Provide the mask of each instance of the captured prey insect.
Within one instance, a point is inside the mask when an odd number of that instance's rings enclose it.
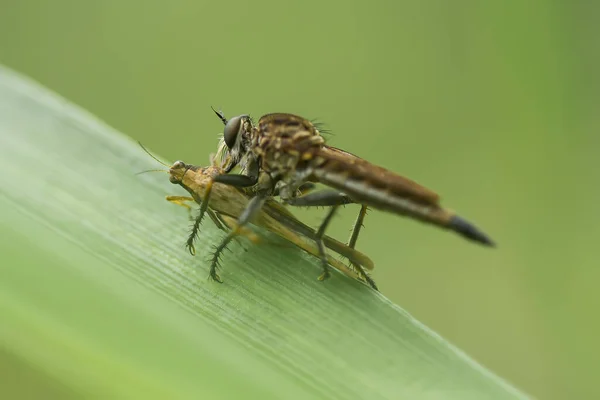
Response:
[[[210,277],[217,281],[222,282],[217,272],[220,256],[232,239],[239,235],[254,236],[245,226],[249,222],[264,228],[315,256],[352,278],[365,282],[377,291],[377,286],[373,280],[364,270],[371,270],[375,267],[369,257],[326,235],[322,235],[323,242],[326,247],[351,261],[352,265],[357,265],[361,267],[355,271],[336,259],[328,255],[320,248],[316,239],[317,234],[313,229],[299,221],[282,205],[273,198],[266,200],[260,212],[252,215],[245,212],[253,199],[241,189],[222,184],[213,184],[213,177],[222,174],[223,170],[215,165],[204,168],[178,161],[169,167],[170,182],[180,184],[192,197],[168,196],[167,200],[190,209],[186,202],[198,202],[219,229],[230,230],[226,237],[216,248],[211,260]],[[195,254],[194,242],[199,232],[201,222],[201,218],[196,218],[186,245],[191,254]],[[207,189],[211,188],[212,194],[208,202],[203,202]]]
[[[455,232],[468,239],[487,246],[495,246],[491,239],[468,221],[441,206],[437,194],[411,180],[340,149],[326,145],[318,129],[311,121],[296,115],[282,113],[268,114],[261,117],[256,125],[248,115],[241,115],[227,120],[222,113],[213,110],[225,125],[218,153],[226,172],[230,172],[237,165],[241,166],[242,174],[216,176],[215,181],[239,187],[252,187],[259,199],[278,194],[285,203],[300,206],[332,206],[319,230],[324,231],[337,207],[344,204],[359,203],[361,208],[349,245],[353,248],[368,207],[402,215]],[[298,188],[307,182],[318,182],[335,189],[298,195]]]
[[[195,201],[201,204],[208,186],[212,186],[212,191],[206,211],[217,226],[223,229],[223,224],[231,230],[226,237],[216,248],[211,261],[210,276],[221,283],[221,280],[217,272],[220,256],[232,239],[238,235],[245,234],[246,224],[251,222],[268,230],[283,238],[322,260],[350,277],[364,281],[377,290],[376,284],[364,269],[372,270],[374,266],[371,260],[363,254],[326,235],[322,235],[324,245],[362,268],[355,271],[339,261],[329,256],[320,249],[316,240],[317,233],[311,228],[299,221],[282,205],[272,198],[267,199],[260,212],[253,215],[245,212],[253,199],[242,191],[228,185],[220,184],[212,184],[213,178],[223,172],[220,168],[213,166],[203,168],[177,161],[169,169],[170,181],[181,186],[190,193],[192,197],[166,197],[169,201],[180,204],[186,201]],[[196,218],[192,231],[187,241],[187,246],[191,253],[195,253],[193,243],[198,233],[202,218]]]

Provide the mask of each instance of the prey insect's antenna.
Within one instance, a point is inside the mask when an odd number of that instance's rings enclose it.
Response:
[[[155,172],[160,172],[169,173],[168,171],[160,169],[148,169],[150,170],[145,170],[137,173],[134,175],[139,175],[144,173]]]
[[[138,141],[138,143],[140,146],[149,156],[162,165],[168,168],[170,167],[169,165],[160,160],[146,149],[142,144],[142,143]]]

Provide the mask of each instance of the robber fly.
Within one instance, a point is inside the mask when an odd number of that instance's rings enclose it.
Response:
[[[349,245],[353,248],[368,207],[399,214],[455,232],[468,239],[487,246],[495,246],[490,238],[466,220],[441,206],[436,193],[404,177],[340,149],[326,145],[317,127],[311,121],[296,115],[281,113],[263,115],[255,125],[249,115],[242,115],[227,120],[221,112],[214,111],[225,125],[219,152],[225,172],[229,172],[239,164],[243,174],[215,176],[215,181],[239,187],[253,187],[258,200],[254,202],[258,209],[263,198],[277,194],[288,204],[302,206],[332,206],[318,232],[324,232],[336,208],[343,204],[360,203],[361,209]],[[319,182],[334,189],[298,196],[298,190],[305,182]],[[248,212],[256,212],[249,207]]]
[[[351,269],[343,263],[327,255],[324,249],[319,248],[319,242],[315,240],[317,232],[298,220],[282,205],[273,198],[268,199],[260,211],[253,216],[251,222],[244,213],[252,197],[243,190],[224,184],[213,184],[213,177],[225,173],[222,169],[215,165],[204,168],[178,161],[169,167],[170,182],[181,185],[191,196],[166,196],[168,201],[191,209],[187,202],[196,202],[203,208],[218,228],[228,232],[227,236],[216,248],[211,260],[210,277],[217,281],[222,282],[217,271],[221,255],[231,240],[240,234],[256,241],[254,233],[246,228],[248,222],[264,228],[325,262],[351,278],[365,282],[377,291],[377,285],[365,270],[371,270],[375,267],[369,257],[328,236],[323,236],[324,246],[346,258],[359,268]],[[201,218],[196,218],[186,245],[191,254],[195,254],[194,242],[199,233]],[[208,203],[203,202],[208,186],[213,189]]]

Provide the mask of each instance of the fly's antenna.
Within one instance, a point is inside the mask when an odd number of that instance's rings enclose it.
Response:
[[[219,110],[220,111],[215,110],[211,105],[211,108],[216,115],[217,115],[224,125],[226,125],[228,121],[225,116],[223,112]]]
[[[138,141],[138,143],[140,146],[149,156],[162,165],[168,168],[170,168],[170,165],[167,164],[160,160],[146,149],[142,144],[142,143]],[[143,171],[145,172],[149,172],[150,170],[148,171]]]

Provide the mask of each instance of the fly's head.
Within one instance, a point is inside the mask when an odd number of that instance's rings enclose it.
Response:
[[[248,161],[244,160],[250,154],[252,145],[252,138],[253,128],[252,121],[249,115],[241,115],[230,119],[225,124],[222,138],[219,147],[218,156],[224,163],[223,167],[227,173],[232,170],[238,164],[244,164]]]

